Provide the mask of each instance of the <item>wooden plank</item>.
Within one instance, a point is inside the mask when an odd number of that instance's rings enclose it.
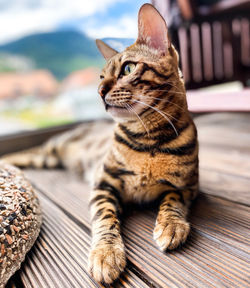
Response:
[[[213,39],[213,49],[214,61],[213,66],[214,64],[214,70],[215,78],[220,79],[220,81],[223,77],[224,76],[223,71],[223,54],[222,47],[223,43],[222,32],[222,23],[218,21],[214,21],[216,22],[213,22],[212,27],[213,33],[212,31]]]
[[[217,113],[195,118],[195,121],[198,129],[200,148],[199,159],[200,157],[200,189],[204,192],[226,198],[230,200],[250,205],[250,134],[250,114],[246,113]]]
[[[250,26],[249,19],[245,18],[244,17],[241,21],[241,56],[242,64],[249,67],[250,63]]]
[[[180,52],[181,64],[181,68],[185,82],[186,83],[188,83],[191,79],[191,73],[190,69],[191,65],[190,60],[188,57],[190,43],[189,42],[188,33],[186,29],[182,27],[179,29],[178,30],[178,34],[180,46]]]
[[[87,260],[90,243],[90,233],[89,228],[82,223],[80,225],[75,223],[73,219],[42,194],[38,194],[43,208],[43,223],[40,235],[35,245],[27,257],[22,269],[18,272],[24,287],[33,287],[38,288],[51,287],[55,288],[78,287],[105,287],[97,283],[90,277],[87,271]],[[113,287],[148,287],[148,285],[133,272],[133,264],[128,264],[127,270],[120,279]],[[16,280],[11,279],[9,286]]]
[[[213,169],[209,169],[202,167],[200,170],[200,189],[201,191],[209,194],[218,196],[237,202],[250,205],[250,178],[241,177],[230,174]]]
[[[207,22],[203,22],[201,26],[202,36],[202,45],[203,65],[204,77],[206,81],[211,81],[213,78],[213,56],[212,43],[211,28],[211,24]]]
[[[200,166],[200,172],[205,169],[206,171],[211,170],[215,171],[218,174],[222,173],[241,178],[245,178],[245,179],[250,181],[250,151],[243,151],[235,149],[229,149],[221,147],[206,146],[201,143],[200,154],[199,152]]]
[[[237,202],[250,205],[250,151],[247,152],[235,149],[228,149],[221,147],[203,147],[201,142],[201,147],[199,156],[200,160],[200,189],[204,192],[222,197]]]
[[[201,195],[194,205],[190,218],[193,228],[190,239],[180,250],[164,253],[160,252],[152,239],[152,232],[156,215],[155,211],[148,211],[134,212],[125,220],[123,232],[127,249],[129,263],[133,264],[147,280],[152,282],[154,287],[249,287],[250,274],[248,270],[249,260],[249,223],[248,218],[250,207],[233,203],[229,201],[206,195]],[[64,213],[72,216],[78,224],[90,228],[87,206],[87,201],[89,194],[89,188],[64,171],[26,171],[28,177],[34,182],[41,193],[57,204]],[[54,222],[59,221],[62,216],[57,217],[53,212],[51,216]]]
[[[201,82],[202,80],[202,59],[201,55],[200,38],[200,26],[194,23],[192,24],[191,24],[190,28],[191,48],[192,46],[191,52],[192,58],[191,56],[192,62],[192,77],[195,82]]]

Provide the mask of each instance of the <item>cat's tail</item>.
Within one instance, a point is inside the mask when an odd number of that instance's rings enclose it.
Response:
[[[65,166],[65,159],[68,146],[78,140],[82,137],[87,133],[89,129],[88,125],[82,125],[77,128],[73,130],[56,135],[40,146],[34,147],[26,150],[20,151],[2,156],[0,159],[10,164],[17,166],[21,168],[26,168],[30,167],[35,168],[53,168]]]
[[[99,157],[99,154],[103,154],[103,150],[105,150],[105,144],[109,138],[111,127],[113,130],[113,124],[105,121],[99,121],[91,123],[85,123],[70,131],[54,136],[46,142],[43,145],[26,150],[5,155],[1,159],[8,163],[22,168],[26,168],[30,167],[35,168],[51,168],[64,167],[68,169],[73,170],[78,173],[82,173],[83,165],[88,164],[86,161],[90,162],[94,159]]]
[[[8,163],[16,166],[22,168],[30,168],[28,167],[37,168],[55,168],[61,166],[61,162],[59,157],[53,152],[57,150],[55,146],[54,147],[50,145],[51,146],[50,148],[47,142],[46,144],[45,144],[41,146],[35,147],[25,150],[12,153],[4,155],[0,159]],[[49,143],[52,144],[54,143]]]

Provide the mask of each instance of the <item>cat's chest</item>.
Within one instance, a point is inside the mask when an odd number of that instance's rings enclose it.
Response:
[[[159,196],[164,190],[163,180],[168,180],[172,170],[176,170],[176,160],[163,154],[160,154],[152,156],[147,153],[140,153],[136,153],[126,154],[123,158],[123,162],[127,170],[133,171],[133,175],[128,175],[130,176],[124,178],[124,190],[122,191],[123,197],[125,201],[143,201],[149,201],[153,200]]]

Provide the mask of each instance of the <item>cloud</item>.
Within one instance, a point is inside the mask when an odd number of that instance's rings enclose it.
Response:
[[[77,18],[94,16],[96,13],[105,12],[109,7],[118,2],[125,2],[129,0],[53,0],[18,0],[12,1],[4,0],[0,0],[0,43],[6,42],[32,33],[50,31],[56,28],[59,24],[68,19],[75,19]],[[93,27],[91,32],[88,34],[96,34]]]
[[[123,38],[136,38],[137,34],[137,15],[130,16],[126,15],[117,20],[116,19],[107,24],[100,25],[94,24],[93,26],[89,25],[84,25],[84,26],[83,30],[90,36],[94,38],[114,37]]]
[[[88,1],[90,0],[56,0],[16,0],[14,1],[0,0],[0,5],[1,11],[6,11],[10,12],[18,11],[21,13],[24,11],[32,13],[41,10],[54,12],[54,16],[57,17],[58,13],[61,14],[61,13],[71,15],[81,15],[87,16],[95,13],[98,11],[105,10],[109,5],[118,2],[125,0],[94,0]]]

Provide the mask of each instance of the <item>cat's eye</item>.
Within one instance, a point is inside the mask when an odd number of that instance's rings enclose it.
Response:
[[[130,75],[128,74],[132,73],[136,66],[134,63],[129,63],[125,65],[123,70],[123,74],[126,75]]]

